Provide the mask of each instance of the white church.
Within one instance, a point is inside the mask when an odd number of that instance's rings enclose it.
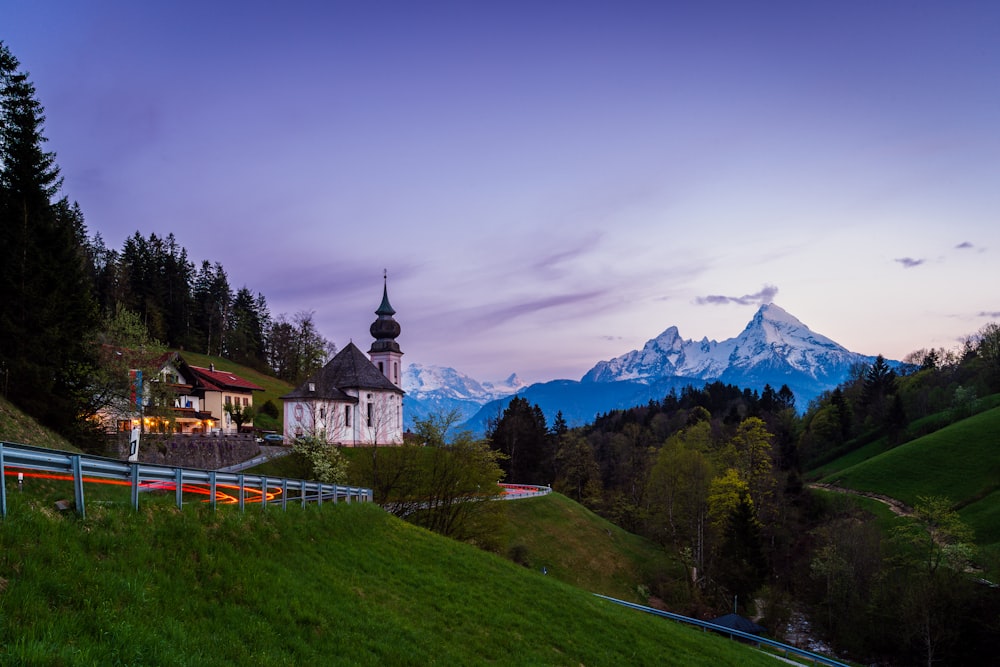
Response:
[[[353,342],[349,343],[326,364],[293,391],[281,397],[284,405],[284,438],[287,443],[304,436],[317,436],[332,444],[348,446],[401,445],[403,441],[403,391],[400,386],[402,373],[401,362],[402,353],[396,339],[402,330],[393,317],[395,313],[389,302],[385,283],[381,305],[375,312],[377,318],[370,327],[373,342],[367,356]]]

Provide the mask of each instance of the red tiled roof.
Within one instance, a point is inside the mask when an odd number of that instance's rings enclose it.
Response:
[[[190,370],[194,373],[207,389],[219,391],[226,389],[231,389],[249,391],[264,391],[264,388],[259,386],[240,377],[229,371],[213,370],[189,365]]]

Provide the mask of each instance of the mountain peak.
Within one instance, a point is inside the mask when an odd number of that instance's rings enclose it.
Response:
[[[648,341],[643,348],[597,364],[583,377],[583,381],[604,382],[631,380],[649,383],[665,377],[685,377],[694,380],[710,380],[739,376],[756,377],[766,368],[769,375],[782,368],[781,373],[801,374],[815,379],[855,362],[861,356],[850,352],[830,339],[812,331],[798,319],[773,302],[760,306],[751,320],[737,337],[718,342],[704,338],[699,342],[681,339],[675,326],[670,327],[657,337]]]

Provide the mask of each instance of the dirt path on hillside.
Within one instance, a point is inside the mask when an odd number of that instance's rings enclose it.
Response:
[[[876,500],[888,506],[892,512],[899,516],[907,517],[913,515],[913,509],[904,503],[888,496],[871,492],[860,491],[830,484],[818,483],[810,483],[807,487],[812,488],[825,490],[833,492],[860,496]]]

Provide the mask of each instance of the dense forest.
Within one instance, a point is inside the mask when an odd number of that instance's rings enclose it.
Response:
[[[264,296],[244,286],[234,290],[222,265],[205,260],[197,265],[172,234],[142,236],[138,231],[117,250],[108,248],[99,233],[89,237],[81,208],[61,194],[62,183],[54,153],[45,151],[44,114],[32,84],[15,57],[0,41],[0,288],[4,296],[0,303],[0,391],[28,414],[86,447],[100,448],[100,435],[89,418],[117,393],[127,391],[126,369],[117,368],[107,349],[185,349],[225,357],[296,384],[322,364],[336,350],[316,329],[310,311],[272,317]]]
[[[973,560],[972,538],[948,499],[928,498],[915,508],[913,529],[885,536],[874,517],[850,503],[832,504],[809,491],[803,481],[808,470],[878,440],[890,449],[995,404],[982,399],[1000,392],[1000,326],[989,323],[956,350],[918,350],[897,367],[879,356],[872,364],[857,367],[847,380],[800,410],[789,388],[750,390],[717,382],[683,389],[643,406],[601,414],[592,424],[570,430],[559,414],[550,427],[539,408],[518,397],[488,426],[487,437],[510,480],[548,484],[625,528],[656,541],[683,563],[689,575],[683,580],[662,575],[650,592],[676,611],[704,617],[736,608],[749,615],[762,614],[765,627],[782,628],[795,608],[806,612],[829,642],[855,659],[882,664],[971,664],[977,655],[995,654],[1000,647],[1000,593],[967,573],[970,567],[996,571],[998,564]]]

